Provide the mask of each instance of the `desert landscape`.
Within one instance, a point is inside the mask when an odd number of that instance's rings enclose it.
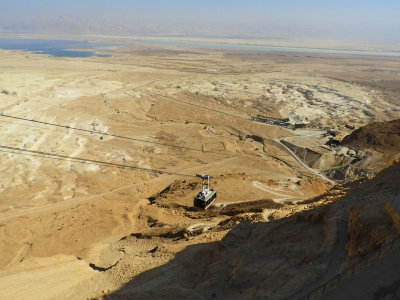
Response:
[[[283,299],[315,296],[319,286],[353,265],[368,267],[389,251],[376,251],[396,238],[400,232],[399,201],[400,117],[400,57],[217,49],[126,41],[123,45],[98,52],[110,57],[60,57],[17,50],[0,50],[0,252],[0,299],[213,299]],[[193,206],[193,197],[202,189],[197,173],[211,175],[211,188],[217,191],[217,198],[206,211]],[[385,296],[396,298],[400,290],[391,285]],[[335,286],[323,291],[326,297],[335,297]],[[374,255],[367,264],[363,258]]]

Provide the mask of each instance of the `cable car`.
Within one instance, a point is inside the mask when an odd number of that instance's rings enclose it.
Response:
[[[212,178],[208,175],[196,174],[196,177],[198,177],[202,179],[202,189],[194,198],[194,206],[205,209],[207,209],[210,204],[215,200],[216,196],[216,192],[217,191],[210,189],[210,178]],[[204,180],[207,180],[207,185],[204,184]]]

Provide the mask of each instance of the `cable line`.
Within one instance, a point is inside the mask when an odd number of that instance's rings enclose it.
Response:
[[[185,149],[183,150],[205,153],[210,153],[223,156],[234,157],[238,157],[242,155],[240,155],[221,153],[213,151],[204,151],[201,149],[197,149],[184,146],[169,144],[155,141],[151,141],[135,138],[118,135],[108,133],[97,130],[91,130],[74,127],[47,122],[19,117],[8,115],[0,112],[0,116],[13,119],[32,122],[45,125],[54,126],[59,128],[68,129],[84,132],[92,134],[98,134],[126,140],[130,141],[141,142],[163,146],[174,148]],[[34,127],[26,124],[16,123],[12,123],[24,126]],[[44,129],[46,128],[40,127],[35,127]]]
[[[43,151],[28,150],[20,148],[7,146],[3,145],[0,145],[0,148],[13,151],[19,151],[23,153],[14,152],[14,154],[25,155],[32,155],[32,154],[45,156],[47,158],[53,158],[70,161],[74,161],[82,163],[86,163],[100,165],[113,167],[130,169],[148,172],[153,172],[161,174],[174,175],[194,178],[196,176],[179,173],[173,172],[154,169],[121,164],[89,159],[77,157],[73,157],[59,154],[43,152]],[[3,151],[6,152],[8,151]]]
[[[209,107],[196,104],[178,99],[174,97],[170,96],[169,96],[155,92],[146,92],[149,94],[157,95],[162,97],[173,101],[182,103],[186,105],[193,106],[201,109],[208,110],[214,112],[232,117],[237,119],[249,121],[253,122],[255,121],[250,118],[243,117],[226,112],[222,111]]]

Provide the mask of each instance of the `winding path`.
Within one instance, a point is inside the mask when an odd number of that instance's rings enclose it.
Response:
[[[332,180],[327,177],[316,170],[310,167],[305,163],[289,148],[285,145],[279,140],[278,139],[274,139],[274,141],[280,144],[297,162],[310,172],[316,175],[325,181],[328,182],[333,185],[336,184],[335,181]]]

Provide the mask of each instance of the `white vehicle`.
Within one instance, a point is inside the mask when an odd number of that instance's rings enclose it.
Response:
[[[211,177],[207,175],[197,174],[196,173],[196,177],[198,177],[202,179],[202,189],[194,198],[194,205],[201,208],[205,209],[215,200],[216,196],[216,191],[211,189],[210,188],[210,179]],[[204,185],[204,180],[207,180],[207,186]]]

